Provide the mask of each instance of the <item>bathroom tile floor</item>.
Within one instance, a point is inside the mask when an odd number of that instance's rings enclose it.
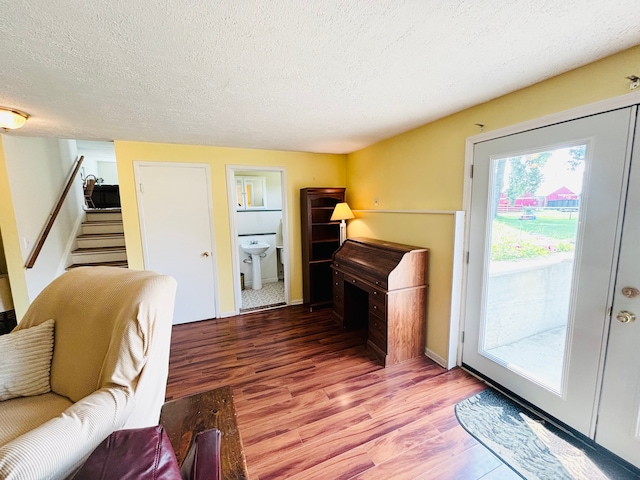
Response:
[[[262,308],[270,307],[285,304],[284,281],[279,281],[277,282],[263,283],[262,289],[258,290],[254,290],[250,288],[245,288],[242,292],[242,306],[240,310],[242,312]]]

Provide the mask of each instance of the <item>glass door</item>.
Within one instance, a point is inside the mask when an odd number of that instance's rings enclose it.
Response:
[[[629,131],[636,109],[628,108],[476,144],[474,152],[474,174],[470,220],[469,260],[463,355],[463,364],[487,377],[586,435],[594,436],[594,412],[611,288],[611,276],[620,226],[620,208],[628,163]]]
[[[599,409],[598,423],[595,441],[634,465],[640,468],[640,347],[640,267],[640,216],[637,211],[640,204],[640,129],[636,127],[636,134],[624,217],[624,221],[612,308],[605,366]]]

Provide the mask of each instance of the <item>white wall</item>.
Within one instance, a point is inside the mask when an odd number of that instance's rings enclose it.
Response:
[[[84,176],[93,175],[97,178],[102,178],[105,185],[118,185],[118,180],[115,151],[113,142],[90,141],[78,140],[77,145],[78,154],[84,156],[83,168]]]
[[[18,232],[21,245],[22,260],[26,263],[58,199],[64,188],[77,154],[75,141],[50,138],[21,137],[8,135],[3,137],[3,146],[12,195]],[[78,176],[33,268],[26,271],[27,290],[31,302],[45,286],[64,271],[68,249],[75,236],[77,225],[83,213],[82,207],[83,201],[81,181]]]
[[[114,162],[107,162],[97,161],[97,170],[98,174],[97,177],[103,179],[103,185],[118,185],[117,164]]]

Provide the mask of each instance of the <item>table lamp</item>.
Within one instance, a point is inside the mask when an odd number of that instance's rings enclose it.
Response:
[[[345,220],[356,218],[352,212],[347,203],[337,203],[330,219],[332,221],[340,220],[340,245],[342,245],[346,239],[346,224]]]

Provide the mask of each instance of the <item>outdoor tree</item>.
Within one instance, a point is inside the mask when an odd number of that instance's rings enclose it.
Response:
[[[516,199],[528,193],[532,195],[535,195],[544,177],[541,169],[553,152],[543,152],[530,155],[514,157],[509,158],[510,169],[509,180],[509,186],[505,194],[509,200],[511,205],[514,205]]]
[[[493,204],[493,217],[497,216],[499,204],[501,193],[503,189],[504,183],[504,174],[507,158],[502,158],[497,160],[495,169],[495,178],[496,183],[494,191],[497,195],[494,195]]]
[[[574,172],[579,166],[581,164],[584,162],[586,154],[586,145],[582,145],[570,148],[569,153],[572,158],[568,159],[569,169]]]

